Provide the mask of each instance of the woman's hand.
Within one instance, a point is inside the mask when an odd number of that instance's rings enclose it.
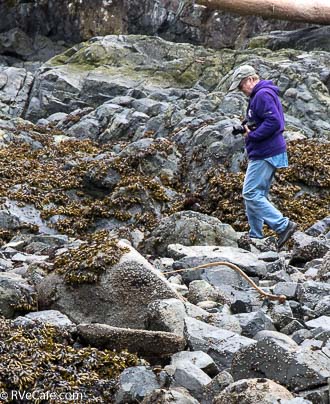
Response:
[[[246,124],[245,126],[244,124],[245,132],[243,135],[243,136],[247,137],[248,135],[251,131]]]

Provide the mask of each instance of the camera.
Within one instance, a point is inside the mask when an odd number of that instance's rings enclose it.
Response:
[[[233,126],[232,133],[235,136],[240,134],[244,134],[246,131],[244,126],[246,125],[250,130],[252,130],[256,129],[256,125],[255,122],[249,121],[248,119],[244,119],[241,124]]]

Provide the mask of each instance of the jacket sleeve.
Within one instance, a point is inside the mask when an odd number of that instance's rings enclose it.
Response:
[[[271,136],[278,131],[281,127],[281,120],[279,111],[275,102],[274,97],[266,92],[258,93],[255,106],[255,113],[262,122],[256,129],[252,131],[248,134],[248,138],[256,142],[264,140]]]

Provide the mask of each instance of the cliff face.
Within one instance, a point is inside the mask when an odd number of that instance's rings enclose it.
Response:
[[[275,30],[290,30],[307,25],[301,24],[295,24],[283,21],[269,21],[253,17],[243,18],[237,15],[214,11],[200,6],[184,5],[185,2],[177,0],[75,0],[40,0],[30,1],[6,0],[0,6],[0,13],[7,16],[0,20],[0,32],[5,32],[17,26],[31,36],[38,34],[56,39],[60,39],[70,42],[78,42],[86,40],[94,36],[102,36],[112,34],[139,34],[156,35],[175,42],[188,42],[218,49],[226,47],[232,48],[244,45],[248,38],[264,32]]]

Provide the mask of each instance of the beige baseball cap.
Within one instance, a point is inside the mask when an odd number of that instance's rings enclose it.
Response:
[[[232,76],[231,82],[232,81],[229,91],[232,91],[237,89],[241,81],[245,78],[255,75],[256,73],[255,69],[252,66],[248,65],[242,65],[235,70]]]

